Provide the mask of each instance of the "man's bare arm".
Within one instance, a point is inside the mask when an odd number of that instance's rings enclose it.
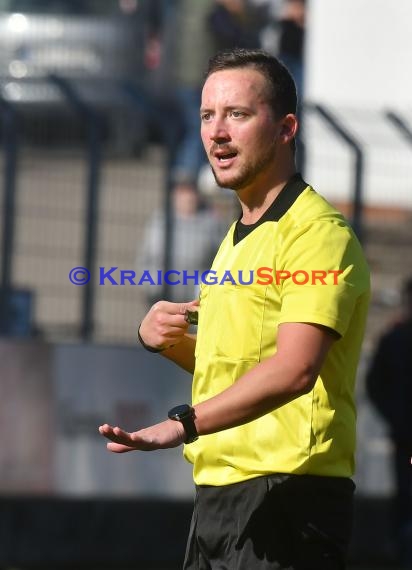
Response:
[[[185,333],[181,341],[177,344],[161,352],[161,355],[172,361],[180,367],[191,374],[194,374],[195,362],[195,355],[196,335],[187,333]]]
[[[206,435],[252,421],[310,391],[315,384],[328,351],[337,337],[328,329],[315,325],[303,323],[286,323],[279,326],[277,354],[258,364],[240,378],[230,387],[214,397],[195,405],[195,423],[199,435]],[[134,432],[128,433],[118,427],[113,427],[106,424],[99,427],[100,433],[110,441],[107,446],[109,450],[120,453],[135,450],[150,450],[177,446],[184,442],[185,434],[179,422],[167,420],[159,424]]]
[[[258,364],[241,377],[231,386],[219,394],[195,406],[197,431],[201,435],[212,433],[243,424],[258,418],[312,390],[329,349],[338,337],[332,330],[317,325],[302,323],[283,323],[278,328],[277,351],[275,355]]]

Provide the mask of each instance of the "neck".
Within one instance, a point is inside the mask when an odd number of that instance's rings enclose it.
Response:
[[[296,167],[291,165],[291,167],[284,170],[284,172],[269,183],[255,184],[238,192],[238,196],[242,209],[242,214],[241,222],[247,225],[250,225],[258,221],[263,214],[274,201],[289,180],[296,172]]]

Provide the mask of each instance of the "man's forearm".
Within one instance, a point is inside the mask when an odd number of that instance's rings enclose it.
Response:
[[[209,399],[195,405],[196,418],[195,422],[199,434],[204,435],[237,426],[258,418],[308,392],[312,389],[321,369],[323,362],[330,347],[335,340],[334,336],[319,327],[301,323],[287,323],[279,326],[278,339],[278,350],[276,354],[257,364],[224,391]]]
[[[200,435],[205,435],[240,425],[253,420],[292,400],[306,392],[312,384],[303,370],[297,370],[283,363],[279,364],[279,359],[275,356],[263,362],[247,373],[226,390],[208,400],[195,405],[196,419],[196,426]]]
[[[161,355],[172,361],[180,367],[191,374],[194,374],[195,362],[195,355],[196,335],[186,333],[181,341],[175,345],[162,351]]]

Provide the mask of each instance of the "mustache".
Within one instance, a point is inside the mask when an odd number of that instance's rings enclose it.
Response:
[[[226,154],[232,153],[236,153],[238,152],[236,148],[228,144],[214,143],[213,144],[210,149],[210,154],[213,155],[218,151],[223,152]]]

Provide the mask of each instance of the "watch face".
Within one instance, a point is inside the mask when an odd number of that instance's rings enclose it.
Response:
[[[179,405],[169,410],[168,415],[169,419],[177,421],[180,421],[183,425],[186,435],[184,442],[186,444],[194,442],[198,439],[198,435],[195,424],[194,419],[194,410],[191,406],[187,404],[182,404],[184,405]]]
[[[185,417],[192,416],[192,407],[187,404],[183,404],[177,406],[173,408],[169,411],[168,416],[169,418],[180,419],[184,418]]]

